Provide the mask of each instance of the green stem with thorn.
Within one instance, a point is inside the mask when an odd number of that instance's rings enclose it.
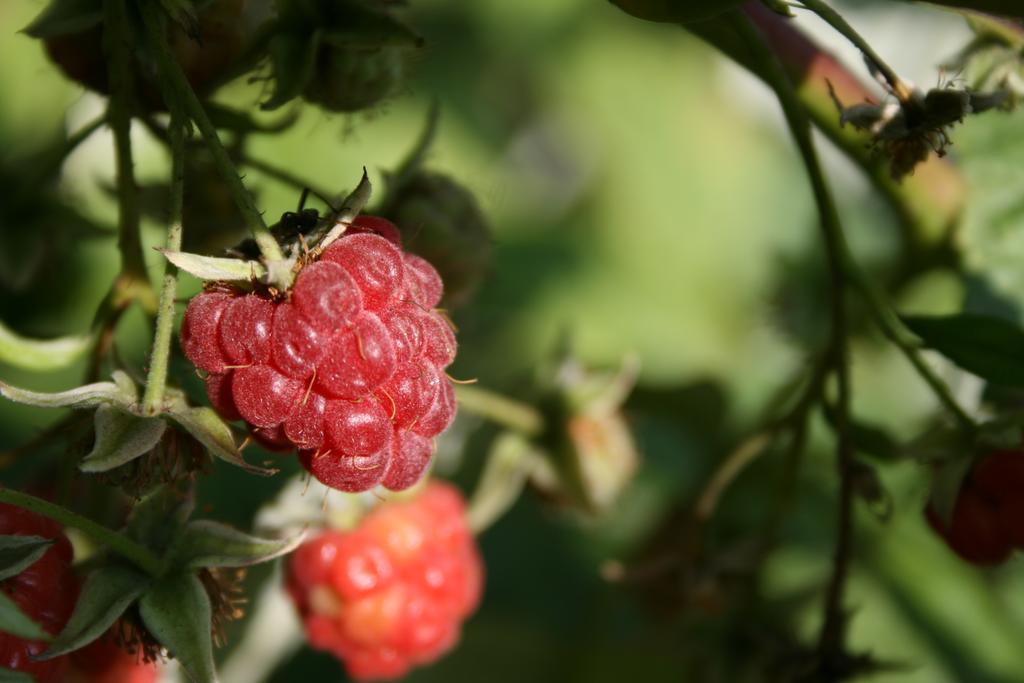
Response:
[[[214,162],[221,173],[236,203],[243,214],[264,259],[269,262],[283,260],[283,255],[280,247],[270,232],[249,190],[245,187],[236,167],[203,106],[193,90],[181,68],[169,50],[158,3],[144,3],[142,13],[147,35],[155,51],[159,69],[167,85],[180,106],[188,113],[210,150]],[[274,283],[286,289],[291,282]]]
[[[172,263],[165,260],[165,269],[143,402],[143,414],[155,415],[161,412],[168,371],[168,366],[175,314],[175,302],[178,280],[178,268]],[[172,162],[170,190],[170,214],[165,248],[170,251],[180,251],[182,240],[182,212],[185,168],[185,146],[186,124],[177,108],[171,108],[172,112],[169,133]]]

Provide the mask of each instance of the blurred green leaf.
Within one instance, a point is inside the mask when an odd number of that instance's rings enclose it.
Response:
[[[81,648],[98,638],[110,628],[132,603],[142,595],[150,581],[148,576],[126,566],[111,563],[91,572],[85,582],[70,618],[61,633],[56,636],[48,649],[39,659],[49,659]]]
[[[1001,318],[976,314],[962,313],[949,316],[906,316],[902,319],[909,329],[922,339],[925,346],[939,352],[964,369],[993,383],[1014,386],[1024,386],[1024,333],[1019,326]]]
[[[176,573],[162,578],[140,598],[139,612],[145,626],[151,633],[183,667],[190,679],[196,683],[215,683],[217,679],[213,658],[211,628],[212,613],[210,600],[199,578],[191,573]]]
[[[33,37],[40,39],[83,31],[101,23],[103,16],[102,4],[100,0],[52,0],[44,9],[23,31]]]
[[[42,371],[62,368],[74,362],[89,348],[92,342],[92,335],[79,335],[47,340],[36,340],[17,335],[0,321],[0,361],[27,370]]]
[[[48,641],[51,637],[34,621],[23,613],[17,604],[4,592],[0,591],[0,631],[22,638],[30,640],[41,640]]]
[[[291,552],[302,542],[304,535],[300,534],[288,539],[267,539],[250,535],[215,521],[197,520],[188,524],[183,533],[177,540],[170,556],[171,565],[178,568],[226,567],[244,567],[268,561]]]
[[[84,472],[104,472],[124,464],[152,450],[160,440],[168,425],[162,417],[140,417],[110,405],[102,405],[97,408],[95,415],[95,446],[80,464],[79,469]]]
[[[53,540],[37,536],[3,535],[0,539],[0,582],[19,574],[38,560],[52,544]]]

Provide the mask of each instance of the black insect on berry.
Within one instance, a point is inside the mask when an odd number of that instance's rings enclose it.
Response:
[[[314,208],[309,208],[294,212],[285,212],[278,223],[271,228],[271,232],[279,242],[290,242],[296,240],[301,236],[306,236],[315,230],[320,221],[319,211]]]

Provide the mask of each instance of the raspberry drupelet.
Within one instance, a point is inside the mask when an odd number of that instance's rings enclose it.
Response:
[[[38,560],[17,575],[0,582],[0,588],[23,612],[49,634],[55,635],[61,631],[69,619],[78,596],[78,581],[71,569],[72,548],[59,525],[48,519],[12,505],[0,504],[0,535],[35,536],[53,539],[53,543]],[[0,631],[0,667],[28,674],[39,683],[64,681],[68,666],[67,657],[59,657],[45,661],[34,662],[31,657],[43,653],[48,645],[42,641],[30,641]]]
[[[290,558],[286,586],[301,616],[310,645],[338,656],[354,679],[392,679],[405,675],[411,668],[435,661],[456,644],[462,623],[476,608],[481,596],[483,568],[472,534],[466,525],[464,504],[459,492],[450,485],[433,481],[413,500],[383,504],[367,516],[355,530],[347,532],[328,531],[302,545]]]
[[[421,478],[431,459],[434,438],[451,424],[456,410],[454,391],[444,370],[454,359],[457,344],[450,324],[436,308],[444,290],[439,274],[426,260],[401,250],[398,230],[392,223],[378,217],[360,216],[349,230],[299,271],[291,291],[282,296],[217,288],[202,292],[190,301],[181,328],[182,351],[205,374],[210,404],[227,420],[245,419],[254,437],[270,449],[297,450],[301,464],[325,485],[345,491],[363,491],[380,484],[392,490],[406,489]]]

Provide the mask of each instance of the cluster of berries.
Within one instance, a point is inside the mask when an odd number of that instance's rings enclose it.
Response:
[[[372,512],[351,532],[328,531],[300,547],[289,560],[287,587],[302,617],[309,642],[314,647],[333,653],[344,662],[349,673],[355,679],[390,679],[402,676],[412,667],[433,662],[456,644],[462,621],[475,610],[482,590],[482,565],[471,531],[466,527],[464,502],[457,490],[446,484],[432,482],[413,500],[383,504]]]
[[[35,536],[52,539],[53,543],[38,560],[18,574],[0,583],[0,588],[25,614],[52,636],[64,629],[78,599],[79,583],[71,568],[72,547],[59,526],[52,521],[12,505],[0,504],[0,535]],[[0,667],[30,675],[38,683],[155,683],[157,676],[157,665],[139,662],[137,658],[118,648],[108,634],[84,648],[66,655],[43,661],[34,661],[32,657],[42,654],[48,646],[44,641],[30,641],[0,631]]]
[[[926,509],[926,516],[929,523],[955,553],[968,562],[983,566],[997,565],[1007,560],[1014,548],[1024,549],[1024,451],[995,451],[976,464],[966,478],[958,494],[951,519],[947,526],[930,504]]]
[[[444,369],[454,360],[456,341],[449,322],[435,309],[444,291],[439,273],[423,258],[402,251],[397,228],[385,219],[360,216],[342,237],[328,246],[317,259],[306,263],[285,295],[220,288],[205,290],[189,303],[181,329],[182,350],[197,368],[209,373],[206,380],[210,403],[227,420],[245,419],[254,437],[272,449],[297,449],[302,465],[324,484],[347,492],[363,491],[380,484],[394,491],[410,487],[422,477],[433,452],[432,439],[450,425],[456,410],[454,391]]]

